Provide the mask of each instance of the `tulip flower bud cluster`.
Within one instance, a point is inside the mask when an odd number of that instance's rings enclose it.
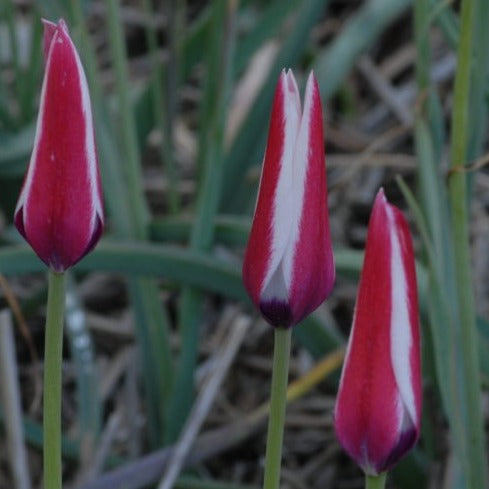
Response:
[[[419,436],[421,413],[421,383],[419,333],[414,256],[408,226],[400,211],[388,203],[382,190],[377,195],[370,220],[365,257],[353,322],[335,409],[335,425],[338,438],[345,449],[367,474],[378,474],[389,469],[413,446]],[[293,327],[318,307],[331,293],[335,277],[334,260],[329,228],[322,111],[318,85],[313,73],[308,77],[302,109],[297,83],[291,71],[282,71],[276,88],[259,192],[251,231],[243,265],[244,284],[253,302],[270,324],[279,328]],[[62,272],[76,263],[94,247],[101,235],[104,221],[102,196],[90,102],[87,83],[80,60],[65,23],[62,19],[58,24],[45,21],[44,50],[46,65],[34,146],[29,166],[15,212],[15,225],[40,258],[55,272]]]
[[[411,448],[419,437],[421,413],[421,390],[420,347],[416,280],[412,244],[407,223],[400,211],[388,203],[381,189],[375,200],[369,227],[365,257],[351,334],[347,350],[335,411],[335,427],[340,443],[368,475],[376,475],[389,469]],[[275,93],[268,139],[254,218],[243,264],[243,280],[252,300],[267,321],[275,327],[287,327],[295,325],[319,306],[331,292],[335,275],[333,255],[329,231],[322,114],[318,86],[313,74],[308,78],[303,112],[296,83],[291,70],[281,74]]]

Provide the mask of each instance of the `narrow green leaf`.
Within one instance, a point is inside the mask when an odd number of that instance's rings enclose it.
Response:
[[[360,55],[367,50],[378,37],[381,32],[394,20],[402,14],[411,4],[412,0],[369,0],[351,17],[328,49],[318,57],[313,67],[320,86],[321,95],[326,99],[333,95],[338,89]]]
[[[454,248],[454,261],[455,279],[459,312],[460,338],[459,346],[462,376],[460,398],[462,419],[466,428],[465,435],[465,456],[459,460],[469,487],[489,487],[489,474],[487,462],[486,443],[480,399],[480,381],[476,321],[470,255],[468,209],[469,195],[467,189],[467,176],[461,170],[467,162],[469,135],[469,106],[472,83],[472,58],[476,41],[475,35],[478,31],[476,23],[476,14],[480,13],[478,0],[462,0],[460,36],[457,53],[457,69],[455,79],[451,127],[451,168],[455,171],[449,175],[448,187],[452,226],[452,237]]]
[[[98,377],[92,339],[86,321],[86,317],[76,291],[76,285],[68,275],[66,295],[65,318],[66,332],[77,378],[78,424],[80,432],[79,441],[86,450],[94,450],[100,432],[102,419],[102,408],[98,391]]]
[[[255,194],[254,190],[258,182],[254,182],[250,185],[243,176],[252,165],[258,165],[262,162],[273,93],[281,70],[298,64],[310,37],[311,30],[320,17],[328,2],[327,0],[312,0],[301,4],[301,8],[297,9],[296,20],[292,22],[290,31],[283,33],[283,45],[276,58],[266,82],[250,109],[238,135],[233,142],[226,157],[224,179],[226,183],[221,199],[221,207],[225,212],[236,211],[241,211]]]
[[[208,35],[206,66],[206,75],[203,98],[201,106],[201,131],[199,135],[199,187],[194,219],[190,237],[190,247],[195,250],[209,250],[214,238],[214,220],[217,212],[223,178],[223,149],[224,133],[231,82],[232,64],[235,39],[235,10],[238,5],[222,0],[213,2],[212,9],[211,25]],[[181,350],[177,365],[173,392],[166,411],[166,428],[165,439],[169,443],[176,438],[190,410],[193,397],[193,382],[198,350],[198,333],[203,311],[203,297],[200,290],[188,288],[183,290],[179,311],[181,342]]]
[[[0,132],[0,177],[15,178],[21,178],[25,172],[32,148],[35,130],[35,123],[33,122],[23,127],[20,131],[13,133]]]
[[[237,46],[236,51],[234,71],[239,75],[251,58],[267,40],[279,34],[278,32],[287,16],[302,3],[297,0],[290,0],[286,2],[278,1],[272,2],[263,8],[263,12],[253,25],[252,29],[242,38]]]

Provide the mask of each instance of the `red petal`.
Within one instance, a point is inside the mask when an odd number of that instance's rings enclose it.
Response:
[[[306,89],[304,110],[294,158],[294,183],[303,187],[294,193],[302,196],[302,202],[296,202],[296,208],[301,211],[295,238],[290,241],[295,245],[291,251],[292,275],[290,291],[290,301],[292,305],[294,322],[298,322],[317,308],[330,294],[334,284],[335,274],[333,253],[329,229],[329,219],[327,205],[327,186],[324,145],[322,107],[317,81],[311,72]],[[298,175],[303,171],[302,179]]]
[[[280,265],[287,242],[289,224],[282,216],[288,217],[283,204],[285,194],[290,196],[290,189],[292,174],[291,170],[293,154],[300,116],[300,102],[297,88],[292,73],[283,71],[276,88],[273,105],[267,145],[254,217],[243,265],[243,278],[245,286],[257,308],[261,308],[264,288],[271,281],[279,283],[283,280],[279,273],[274,275]],[[288,303],[287,292],[284,287],[281,295],[270,300],[270,307],[262,311],[271,323],[277,325],[289,324],[291,312]]]

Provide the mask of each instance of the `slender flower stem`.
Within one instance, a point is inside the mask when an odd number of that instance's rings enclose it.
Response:
[[[280,481],[280,474],[284,425],[286,406],[286,395],[287,391],[291,336],[291,328],[276,328],[275,330],[272,380],[270,404],[270,413],[268,427],[264,480],[264,489],[278,489]]]
[[[385,488],[386,478],[387,472],[383,472],[377,476],[366,475],[365,480],[365,488],[368,489],[383,489]]]
[[[450,175],[448,184],[452,221],[452,231],[454,247],[455,273],[457,288],[460,324],[461,359],[463,376],[462,386],[464,390],[461,395],[465,396],[466,408],[465,420],[469,437],[466,449],[466,460],[461,460],[468,487],[488,487],[487,455],[485,451],[485,440],[480,400],[480,378],[474,298],[472,285],[469,235],[467,183],[467,176],[462,170],[466,162],[469,132],[469,103],[471,74],[472,70],[476,7],[476,0],[463,0],[461,6],[461,14],[460,37],[457,56],[457,68],[454,91],[454,105],[452,115],[452,127],[451,166],[453,171]]]
[[[47,308],[45,346],[44,371],[44,444],[43,448],[44,458],[44,488],[49,489],[62,489],[61,442],[61,383],[63,332],[65,293],[65,275],[50,270]]]

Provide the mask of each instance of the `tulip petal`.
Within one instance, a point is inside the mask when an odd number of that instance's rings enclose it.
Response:
[[[52,22],[45,22],[44,48],[48,51],[34,146],[28,170],[15,212],[15,222],[18,229],[42,260],[56,271],[62,271],[77,262],[94,246],[100,236],[103,226],[103,207],[88,87],[80,60],[70,37],[65,23],[61,20],[54,30]]]
[[[244,282],[255,304],[260,308],[263,301],[264,306],[262,312],[273,324],[289,324],[291,313],[288,303],[288,293],[284,275],[280,266],[290,233],[290,216],[293,205],[292,198],[292,167],[295,144],[300,122],[300,100],[297,85],[291,72],[283,71],[276,88],[269,131],[269,136],[263,166],[253,224],[246,252],[243,269]]]
[[[395,207],[388,204],[382,189],[377,196],[370,220],[365,256],[352,328],[339,388],[335,410],[335,427],[340,442],[346,450],[368,474],[377,474],[388,469],[412,447],[419,435],[421,407],[421,390],[418,313],[414,257],[408,226],[403,216]]]
[[[308,79],[305,95],[304,108],[294,158],[293,176],[294,188],[294,203],[291,235],[284,259],[284,275],[290,278],[288,287],[295,322],[300,320],[318,307],[332,291],[335,275],[333,252],[329,231],[329,220],[327,206],[327,184],[325,164],[322,109],[318,84],[312,72]]]

